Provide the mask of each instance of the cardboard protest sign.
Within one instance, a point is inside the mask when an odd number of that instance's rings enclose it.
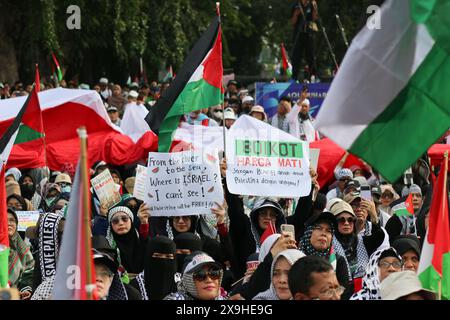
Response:
[[[92,179],[91,180],[92,187],[97,195],[99,199],[100,203],[107,203],[108,209],[112,207],[121,201],[121,196],[116,184],[115,184],[110,172],[109,169],[107,169]]]
[[[305,196],[311,192],[311,178],[309,172],[309,144],[298,139],[266,123],[248,116],[241,116],[231,128],[227,135],[227,185],[230,191],[234,194],[291,198]]]
[[[17,230],[21,232],[25,232],[28,227],[36,226],[37,223],[39,219],[40,213],[39,211],[16,211],[16,212],[18,219],[18,223]]]
[[[138,165],[136,169],[136,176],[134,188],[133,193],[133,197],[140,200],[144,201],[145,197],[145,186],[147,178],[147,167],[142,166]]]
[[[224,199],[219,166],[219,158],[217,152],[201,153],[197,151],[185,151],[174,153],[149,153],[147,172],[147,178],[145,192],[145,202],[149,205],[152,216],[175,216],[188,215],[211,214],[211,208],[216,207],[215,202],[222,204]]]

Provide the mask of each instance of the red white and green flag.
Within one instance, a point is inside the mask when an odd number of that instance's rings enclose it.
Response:
[[[378,171],[389,181],[393,182],[433,144],[448,129],[450,121],[450,90],[448,90],[450,69],[450,28],[448,20],[450,1],[406,0],[386,0],[377,15],[373,15],[370,19],[380,19],[381,27],[377,29],[370,29],[366,26],[354,39],[332,84],[315,122],[315,128],[353,154],[363,159]]]
[[[398,204],[392,207],[393,214],[397,215],[398,217],[405,216],[405,217],[414,215],[414,210],[412,202],[412,194],[410,193],[405,201],[405,202]]]
[[[431,290],[437,293],[441,299],[450,300],[450,233],[448,197],[447,182],[448,158],[444,156],[444,160],[437,181],[433,189],[433,193],[431,207],[429,213],[429,225],[423,246],[418,270],[418,274],[424,288]]]
[[[208,28],[197,42],[187,57],[182,67],[174,81],[152,108],[146,118],[147,122],[154,133],[158,134],[159,140],[158,150],[161,152],[169,152],[172,142],[172,137],[180,122],[182,116],[194,111],[221,104],[223,100],[224,91],[222,81],[223,74],[222,55],[222,45],[220,16],[218,15],[212,22]]]
[[[24,143],[44,137],[43,130],[41,112],[35,86],[25,103],[16,117],[0,139],[0,287],[6,287],[8,280],[8,268],[9,244],[6,197],[5,180],[5,174],[6,166],[9,156],[14,145]]]
[[[281,44],[282,62],[282,66],[285,74],[289,77],[293,76],[292,75],[292,66],[289,60],[289,58],[284,46],[284,43]]]
[[[63,80],[63,77],[61,68],[59,63],[56,57],[52,51],[52,58],[55,65],[56,66],[57,78],[59,82]]]

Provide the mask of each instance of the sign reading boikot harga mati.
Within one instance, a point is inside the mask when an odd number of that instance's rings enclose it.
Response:
[[[175,216],[188,215],[211,214],[211,208],[217,207],[215,203],[222,204],[224,199],[219,166],[219,158],[217,152],[202,153],[194,151],[184,151],[186,152],[168,153],[149,153],[147,172],[147,178],[145,192],[145,202],[149,205],[152,216]]]
[[[311,190],[311,179],[309,173],[309,147],[307,143],[301,141],[286,133],[263,122],[248,116],[241,116],[232,127],[227,136],[227,184],[231,193],[238,194],[260,196],[291,197],[307,196]]]

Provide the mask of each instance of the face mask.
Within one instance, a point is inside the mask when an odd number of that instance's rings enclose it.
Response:
[[[48,207],[50,207],[54,201],[55,201],[56,197],[53,197],[45,199],[45,201]]]
[[[223,115],[222,111],[215,111],[213,114],[216,119],[223,119]]]
[[[64,193],[70,193],[71,191],[71,186],[67,185],[69,186],[65,186],[61,188],[61,192]]]

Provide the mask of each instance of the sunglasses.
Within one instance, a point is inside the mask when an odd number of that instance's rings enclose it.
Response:
[[[126,222],[125,223],[129,221],[130,218],[127,216],[119,216],[121,217],[116,217],[111,220],[113,225],[116,225],[120,223],[120,221]]]
[[[193,274],[193,279],[200,282],[204,281],[208,278],[207,277],[211,278],[211,280],[217,280],[220,278],[221,274],[221,270],[219,269],[211,269],[207,271],[203,270],[198,271]]]
[[[354,217],[344,218],[346,217],[341,217],[336,219],[339,224],[345,224],[347,222],[351,224],[352,223],[356,222],[356,218]]]

